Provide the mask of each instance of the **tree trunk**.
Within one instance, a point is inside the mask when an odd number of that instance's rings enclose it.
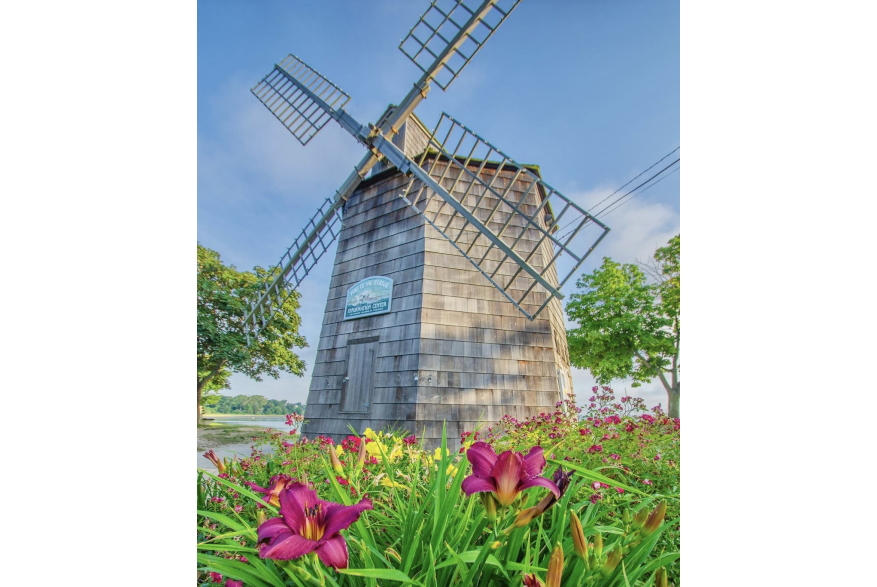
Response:
[[[197,423],[199,426],[202,422],[201,404],[202,396],[202,390],[204,383],[198,380],[197,391]]]
[[[680,384],[678,381],[674,388],[668,390],[669,407],[668,408],[668,416],[672,418],[679,418],[680,406]]]

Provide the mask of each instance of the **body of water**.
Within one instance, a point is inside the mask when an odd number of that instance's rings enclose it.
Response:
[[[285,424],[286,420],[285,416],[280,415],[270,416],[229,415],[204,414],[204,419],[212,419],[212,423],[238,425],[261,426],[284,430],[288,428]]]

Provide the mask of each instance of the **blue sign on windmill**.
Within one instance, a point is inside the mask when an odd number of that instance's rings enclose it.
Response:
[[[388,277],[370,277],[360,281],[349,289],[347,293],[345,305],[344,320],[359,318],[387,313],[391,311],[393,279]]]

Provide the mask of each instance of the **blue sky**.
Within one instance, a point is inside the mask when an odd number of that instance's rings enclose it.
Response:
[[[198,2],[198,240],[241,269],[273,265],[323,200],[333,194],[365,151],[346,132],[331,122],[304,148],[248,91],[288,53],[295,54],[353,96],[346,109],[361,122],[374,122],[389,102],[398,102],[422,72],[396,47],[430,4],[425,0],[360,2],[274,2],[242,3],[215,0]],[[445,110],[518,161],[540,165],[544,180],[587,209],[680,145],[679,3],[650,0],[575,2],[523,0],[445,93],[436,85],[415,113],[431,128]],[[623,263],[643,259],[679,231],[679,172],[602,219],[613,229],[580,271],[589,273],[605,255]],[[302,330],[312,347],[299,352],[311,367],[315,356],[334,255],[334,246],[302,287]],[[308,374],[257,383],[235,374],[230,393],[261,394],[271,398],[305,402],[310,378]],[[657,381],[634,391],[649,402],[666,404],[666,395]],[[587,371],[572,370],[576,393],[586,398],[593,383]],[[630,389],[628,382],[615,382],[616,390]],[[564,290],[567,295],[575,291],[572,281]]]

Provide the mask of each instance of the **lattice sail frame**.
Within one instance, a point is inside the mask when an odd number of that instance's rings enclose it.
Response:
[[[338,238],[343,221],[340,207],[332,199],[327,198],[303,229],[300,234],[272,269],[270,275],[274,278],[263,283],[259,294],[266,297],[266,301],[256,306],[255,301],[251,301],[251,312],[249,324],[256,333],[270,322],[275,307],[279,308],[298,287],[334,241]],[[305,252],[292,263],[294,253],[304,247],[306,241],[309,245]],[[319,222],[328,216],[328,221]],[[247,332],[249,343],[249,330]]]
[[[255,86],[250,90],[293,135],[302,145],[306,145],[332,117],[282,73],[282,69],[335,109],[342,109],[350,99],[349,95],[294,55],[290,54]]]
[[[451,162],[450,170],[469,163],[458,156],[459,144],[451,155],[444,148],[449,141],[436,142],[437,131],[445,119],[490,149],[482,160],[489,161],[492,151],[503,158],[496,166],[500,177],[507,167],[516,171],[510,186],[520,177],[533,178],[523,200],[532,195],[535,203],[529,211],[526,202],[498,202],[486,224],[497,214],[509,214],[509,221],[494,234],[477,216],[478,206],[467,208],[422,168],[381,135],[401,125],[428,92],[430,80],[445,90],[521,0],[433,0],[399,47],[424,73],[395,111],[377,127],[361,125],[343,110],[351,96],[292,54],[275,67],[251,91],[303,146],[332,118],[370,150],[331,199],[321,207],[269,275],[245,319],[255,335],[271,321],[276,305],[283,304],[338,236],[334,228],[341,222],[341,207],[381,154],[404,172],[416,176],[428,186],[427,199],[438,193],[445,203],[451,203],[454,214],[442,229],[437,225],[438,215],[428,220],[525,315],[532,320],[555,298],[563,299],[560,289],[607,232],[608,228],[468,129],[445,114],[431,139],[436,157],[431,167],[435,169],[441,158]],[[602,233],[581,257],[571,251],[584,249],[574,242],[590,225],[602,227]],[[529,249],[523,233],[509,242],[506,232],[513,219],[528,229],[535,227],[538,238]],[[450,235],[453,222],[465,221],[487,232],[473,235],[471,244],[462,240],[466,225],[452,239]],[[553,266],[565,251],[574,265],[560,282]],[[564,205],[560,217],[547,220],[539,211],[551,210],[550,198]],[[496,197],[494,179],[487,183],[477,178],[472,184],[491,198]],[[569,213],[573,220],[560,229],[576,224],[571,231],[554,238],[560,219]],[[479,234],[490,243],[480,261],[474,261]],[[528,261],[541,248],[543,261],[538,272]],[[508,279],[500,270],[511,260],[518,270]],[[449,187],[459,182],[446,179]],[[424,189],[417,196],[423,201]],[[476,174],[485,170],[482,164]]]
[[[429,173],[446,192],[497,236],[543,279],[539,280],[472,226],[468,220],[445,201],[445,197],[413,178],[401,196],[461,253],[525,315],[531,320],[540,314],[554,298],[563,299],[561,289],[607,233],[609,229],[574,202],[547,184],[531,171],[508,156],[455,119],[443,113],[429,141],[429,146],[419,158],[418,165]],[[564,252],[569,260],[562,271],[558,271],[557,262]],[[593,226],[598,233],[593,241],[585,233],[594,234]]]
[[[481,0],[434,0],[400,44],[399,49],[425,73],[429,72],[432,66],[437,60],[442,61],[440,71],[432,76],[433,81],[444,90],[448,87],[521,0],[500,0],[486,8],[468,33],[462,46],[452,50],[446,59],[443,54],[457,33],[463,30],[469,20],[478,14],[482,4]]]

